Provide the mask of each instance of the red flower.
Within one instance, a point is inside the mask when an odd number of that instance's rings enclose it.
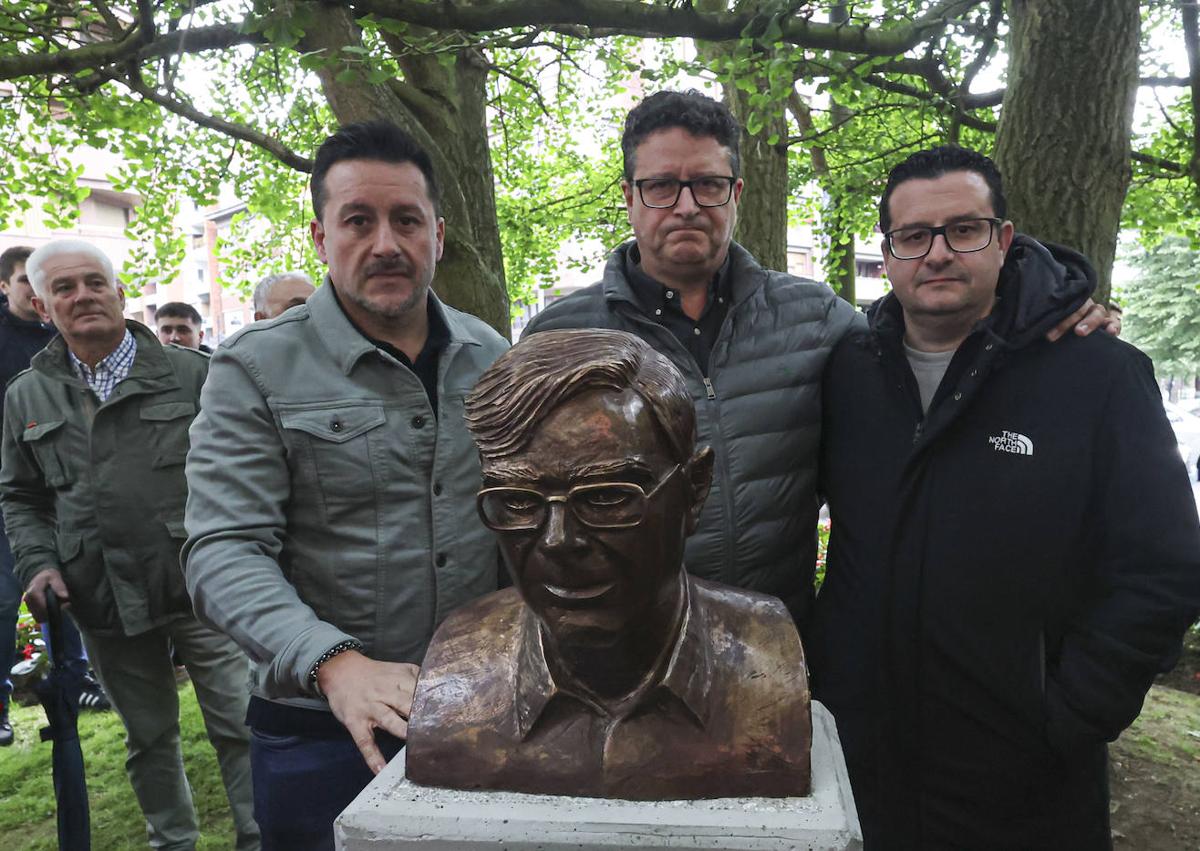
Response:
[[[26,644],[22,651],[24,659],[28,660],[32,658],[35,651],[35,648],[33,644]]]

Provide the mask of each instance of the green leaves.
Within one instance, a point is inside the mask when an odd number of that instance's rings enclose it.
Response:
[[[1183,377],[1200,375],[1200,253],[1182,237],[1172,235],[1150,249],[1135,251],[1131,259],[1138,276],[1133,281],[1118,289],[1118,300],[1124,308],[1122,335],[1152,358],[1158,375]]]

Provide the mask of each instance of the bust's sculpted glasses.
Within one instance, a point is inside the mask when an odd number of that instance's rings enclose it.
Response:
[[[811,727],[801,642],[780,601],[689,577],[683,565],[684,541],[695,527],[710,484],[714,459],[710,447],[695,447],[695,411],[686,384],[672,364],[636,337],[615,331],[565,331],[538,333],[514,347],[486,372],[467,401],[467,423],[480,448],[484,481],[478,499],[480,517],[495,533],[515,586],[458,610],[438,629],[424,663],[410,722],[407,761],[408,778],[427,785],[651,800],[759,795],[784,796],[808,794]]]

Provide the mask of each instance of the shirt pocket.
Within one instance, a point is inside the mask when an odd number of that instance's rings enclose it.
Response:
[[[67,431],[64,427],[66,420],[56,420],[31,425],[22,432],[21,438],[30,448],[36,458],[47,486],[54,488],[65,486],[74,480],[61,445]]]
[[[190,401],[177,401],[146,405],[140,409],[140,418],[148,436],[152,467],[160,468],[184,463],[189,447],[188,429],[197,412],[195,403]]]
[[[280,406],[279,415],[289,452],[305,459],[311,466],[312,480],[309,484],[317,489],[324,504],[328,521],[334,521],[361,507],[374,501],[372,435],[388,421],[381,403],[346,402],[331,402],[318,405]]]

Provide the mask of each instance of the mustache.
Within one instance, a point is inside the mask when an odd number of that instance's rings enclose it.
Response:
[[[414,271],[412,264],[402,257],[394,257],[375,260],[369,263],[364,270],[365,276],[380,275],[411,275]]]

